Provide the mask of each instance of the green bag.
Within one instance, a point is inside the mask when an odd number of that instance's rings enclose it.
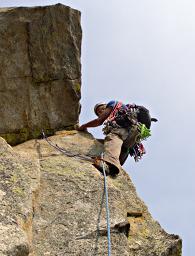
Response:
[[[140,138],[141,140],[145,140],[149,137],[151,136],[151,130],[146,127],[145,124],[143,124],[139,123],[138,128],[140,132]]]

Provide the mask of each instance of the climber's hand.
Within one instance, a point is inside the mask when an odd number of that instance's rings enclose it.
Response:
[[[83,125],[79,126],[77,128],[78,131],[87,131],[87,128]]]

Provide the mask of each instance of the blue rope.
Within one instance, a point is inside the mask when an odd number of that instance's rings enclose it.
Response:
[[[108,197],[107,185],[106,180],[106,174],[105,170],[104,161],[102,161],[103,170],[104,178],[104,187],[106,199],[106,206],[107,222],[107,232],[108,248],[108,256],[111,256],[111,246],[110,231],[109,213]],[[103,159],[104,154],[102,152],[101,157]]]

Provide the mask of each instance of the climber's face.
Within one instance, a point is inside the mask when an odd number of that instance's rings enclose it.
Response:
[[[104,105],[100,105],[97,109],[96,111],[98,116],[99,116],[104,112],[106,108],[106,104]]]

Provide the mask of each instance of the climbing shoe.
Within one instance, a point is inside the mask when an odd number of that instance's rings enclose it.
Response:
[[[97,156],[94,160],[93,166],[94,165],[103,175],[103,167],[107,176],[108,174],[109,176],[110,172],[109,165],[104,161],[98,157]]]
[[[113,177],[114,178],[115,177],[119,174],[119,170],[118,167],[114,166],[116,165],[110,164],[109,167],[109,175]]]

